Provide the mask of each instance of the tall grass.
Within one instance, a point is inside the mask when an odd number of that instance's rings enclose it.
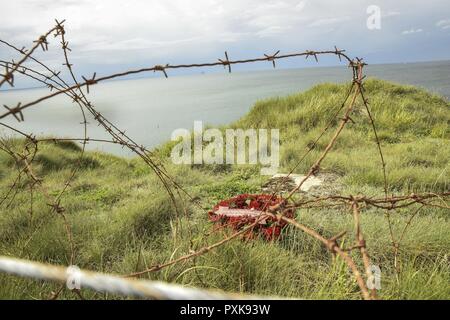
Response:
[[[185,215],[177,218],[169,197],[154,174],[139,159],[124,159],[97,152],[88,152],[74,181],[62,200],[67,216],[72,227],[76,250],[75,262],[79,267],[112,273],[127,274],[173,258],[223,237],[227,230],[214,233],[204,211],[188,203]],[[249,242],[236,240],[200,257],[150,274],[145,277],[195,286],[261,294],[320,299],[360,299],[358,289],[349,271],[343,262],[332,257],[322,245],[294,228],[286,228],[280,241],[269,242],[259,239]],[[449,190],[449,141],[450,105],[448,101],[419,89],[373,79],[366,82],[366,87],[385,153],[391,192],[432,191]],[[450,226],[448,211],[437,208],[424,208],[412,221],[400,247],[400,273],[396,273],[385,212],[373,209],[362,210],[362,224],[372,259],[382,270],[381,299],[450,299],[450,265]],[[347,85],[321,84],[304,93],[258,101],[249,114],[229,126],[235,128],[279,128],[281,136],[281,171],[287,171],[293,167],[307,146],[330,120],[329,116],[343,99]],[[29,211],[29,192],[23,187],[11,203],[6,202],[0,209],[0,254],[66,265],[69,261],[69,246],[61,219],[50,211],[43,197],[36,192],[32,217]],[[382,195],[383,180],[379,159],[366,114],[359,105],[352,118],[355,122],[346,128],[336,146],[323,163],[322,171],[336,173],[344,194]],[[267,177],[260,176],[257,166],[175,166],[164,158],[171,152],[169,142],[156,150],[172,174],[194,197],[201,198],[206,210],[220,199],[247,192],[259,192]],[[57,194],[76,163],[79,150],[74,143],[54,144],[41,144],[36,160],[37,175],[45,177],[44,187]],[[352,228],[352,217],[347,210],[302,209],[297,212],[298,220],[327,236]],[[45,298],[58,287],[54,284],[0,275],[0,298]],[[0,194],[5,194],[16,173],[14,163],[0,152]],[[403,209],[391,216],[394,233],[398,236],[413,213],[413,209]],[[318,154],[315,150],[296,171],[302,173],[307,169]],[[87,291],[84,297],[101,299],[114,297]],[[70,299],[78,298],[67,290],[60,297]],[[324,136],[317,150],[324,146],[329,136]],[[351,242],[354,236],[350,232],[343,241]],[[17,139],[10,144],[21,144]]]

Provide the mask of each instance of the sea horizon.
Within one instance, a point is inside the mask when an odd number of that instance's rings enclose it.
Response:
[[[277,66],[274,70],[271,67],[258,69],[240,70],[233,71],[233,73],[243,74],[248,73],[254,73],[281,70],[294,70],[315,69],[338,68],[345,67],[344,63],[340,64],[324,65],[319,63],[317,65],[312,64],[299,67],[289,67]],[[410,61],[400,62],[393,62],[371,63],[367,60],[366,62],[368,66],[378,66],[422,64],[446,63],[450,62],[450,59],[438,59],[436,60]],[[130,77],[116,78],[105,80],[104,83],[112,82],[136,80],[147,79],[153,79],[164,78],[164,76],[160,74],[156,74],[153,72],[146,72]],[[170,77],[185,77],[221,74],[226,73],[219,68],[213,68],[212,71],[204,72],[205,71],[200,71],[189,73],[179,73],[171,74]],[[46,85],[30,86],[21,87],[20,85],[17,87],[6,87],[0,88],[0,93],[4,92],[20,90],[29,90],[46,88]],[[74,82],[67,78],[67,83],[73,87]],[[128,70],[150,67],[144,65],[135,68],[131,68]],[[265,62],[260,62],[262,66]],[[100,75],[98,76],[103,76],[107,73]],[[77,76],[81,78],[81,75]]]
[[[162,76],[110,81],[91,86],[88,98],[98,110],[119,127],[124,129],[134,140],[152,149],[169,140],[173,131],[180,128],[191,130],[194,122],[198,120],[208,125],[217,126],[225,125],[237,120],[246,114],[257,101],[273,97],[279,97],[302,92],[317,84],[326,82],[341,83],[351,80],[351,71],[345,66],[295,68],[242,71],[230,73],[224,72],[171,76],[167,79]],[[450,69],[450,60],[410,63],[367,65],[366,70],[367,76],[395,82],[405,85],[417,86],[450,99],[450,74],[445,71]],[[79,108],[68,108],[74,105],[71,100],[63,95],[59,96],[27,109],[26,121],[16,124],[14,119],[6,119],[7,123],[16,125],[21,130],[44,136],[61,136],[73,138],[81,138],[82,126],[73,126],[74,119],[81,123]],[[28,102],[49,93],[47,88],[26,89],[2,91],[1,104],[12,105],[13,101]],[[107,152],[122,156],[132,156],[131,152],[114,145],[91,143],[87,149]],[[91,119],[88,131],[89,138],[106,138],[108,134],[94,124],[95,120]]]

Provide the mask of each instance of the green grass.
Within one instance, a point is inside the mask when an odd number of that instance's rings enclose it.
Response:
[[[88,152],[82,162],[78,163],[79,148],[73,143],[41,144],[35,162],[37,175],[44,178],[44,187],[56,196],[75,165],[81,169],[61,200],[73,231],[76,250],[75,263],[82,268],[121,274],[127,274],[180,256],[223,237],[221,232],[213,233],[205,212],[188,202],[182,216],[178,218],[169,197],[152,171],[140,159],[124,159],[97,152]],[[151,274],[146,277],[188,285],[250,293],[319,299],[360,299],[359,291],[345,264],[331,256],[321,244],[295,229],[287,228],[280,241],[268,242],[259,239],[249,242],[235,240],[191,261],[184,262]],[[450,102],[417,88],[371,79],[366,82],[366,91],[379,132],[386,159],[390,191],[398,193],[424,192],[449,190],[450,129]],[[450,223],[447,210],[436,208],[424,208],[414,219],[401,245],[400,260],[402,272],[396,275],[385,212],[373,209],[362,210],[362,225],[372,259],[382,270],[382,288],[379,293],[383,299],[450,299]],[[303,93],[259,101],[246,116],[229,126],[233,128],[280,128],[282,173],[290,170],[330,119],[330,115],[342,101],[348,85],[321,84]],[[69,247],[62,219],[50,211],[42,195],[36,192],[31,216],[26,181],[22,181],[14,202],[6,201],[0,208],[0,254],[64,265],[69,264]],[[356,122],[347,126],[333,150],[322,164],[322,171],[339,175],[343,194],[382,195],[383,179],[379,157],[366,113],[359,102],[351,118]],[[242,193],[259,192],[267,177],[260,176],[258,166],[175,166],[165,159],[174,143],[167,143],[155,150],[166,164],[168,171],[195,197],[201,199],[206,211],[219,200]],[[310,209],[297,211],[297,219],[327,237],[344,230],[352,230],[352,218],[348,211]],[[0,275],[0,298],[26,299],[45,298],[59,287],[51,283]],[[5,153],[0,153],[0,197],[5,195],[17,172],[14,164]],[[395,235],[400,235],[414,209],[403,209],[391,215]],[[330,137],[331,132],[321,140],[317,149],[295,170],[299,173],[306,172]],[[82,291],[86,298],[118,298],[89,291]],[[61,298],[76,299],[76,295],[64,290]],[[351,231],[343,241],[350,242],[353,236]],[[13,140],[9,142],[19,148],[21,141]]]

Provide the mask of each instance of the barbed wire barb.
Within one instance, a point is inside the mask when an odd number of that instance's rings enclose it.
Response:
[[[63,22],[55,19],[56,25],[35,41],[30,49],[16,47],[0,39],[2,43],[23,55],[17,62],[0,60],[0,67],[4,68],[0,85],[7,83],[13,88],[15,73],[29,78],[48,88],[50,93],[29,102],[18,102],[14,108],[4,104],[4,112],[0,114],[0,119],[12,117],[19,122],[25,121],[23,113],[26,109],[61,95],[66,96],[79,107],[82,119],[83,134],[77,137],[37,137],[32,133],[25,132],[13,126],[0,121],[0,125],[24,139],[24,146],[15,147],[0,138],[0,151],[6,153],[16,165],[17,170],[5,195],[0,200],[0,205],[9,205],[16,201],[16,195],[22,190],[29,192],[30,205],[29,214],[32,222],[34,202],[39,193],[50,211],[60,217],[66,233],[71,265],[77,261],[76,243],[72,231],[71,220],[67,218],[62,197],[70,188],[83,158],[86,145],[90,142],[115,144],[136,154],[155,174],[172,202],[173,218],[177,223],[175,227],[182,226],[181,217],[187,215],[186,204],[187,200],[204,213],[205,206],[188,192],[168,171],[163,162],[156,157],[153,151],[138,143],[101,113],[86,96],[96,83],[146,72],[161,72],[168,79],[168,70],[177,69],[222,67],[231,73],[231,65],[261,62],[271,62],[274,69],[277,60],[299,57],[313,57],[317,63],[322,55],[335,56],[350,68],[351,78],[342,100],[330,113],[325,125],[315,139],[306,148],[283,181],[287,180],[313,150],[318,151],[318,156],[298,185],[287,194],[279,204],[270,207],[268,200],[264,205],[259,216],[252,222],[212,243],[207,237],[201,246],[192,247],[192,234],[188,252],[141,270],[137,269],[122,277],[104,275],[82,271],[86,286],[91,289],[134,296],[169,299],[176,298],[209,298],[252,297],[225,293],[216,294],[205,290],[186,288],[163,283],[147,282],[130,278],[137,277],[188,261],[195,263],[196,258],[243,236],[248,232],[252,232],[259,222],[272,217],[277,222],[283,221],[318,241],[335,257],[342,259],[351,272],[363,299],[371,300],[378,299],[377,291],[367,287],[366,280],[370,278],[369,268],[370,262],[369,245],[364,236],[361,223],[362,209],[369,207],[386,211],[391,239],[395,254],[394,263],[397,269],[398,248],[416,212],[407,222],[400,237],[395,237],[390,218],[390,213],[400,209],[416,206],[433,206],[449,209],[446,199],[450,196],[450,192],[395,195],[390,188],[386,168],[386,162],[364,86],[365,77],[364,68],[367,64],[362,58],[356,57],[352,59],[345,51],[335,46],[332,50],[318,51],[309,50],[283,54],[278,50],[273,54],[264,54],[260,57],[236,60],[230,60],[226,50],[225,57],[211,62],[172,65],[168,63],[101,76],[94,72],[91,79],[81,75],[82,81],[77,80],[74,66],[69,59],[70,50]],[[364,108],[368,116],[380,159],[384,182],[384,197],[360,195],[356,196],[336,194],[310,199],[298,192],[307,179],[320,173],[322,163],[334,147],[342,132],[348,125],[355,124],[351,113],[358,108]],[[61,143],[67,141],[79,142],[82,146],[75,166],[62,184],[63,188],[55,193],[49,190],[44,181],[46,176],[38,176],[35,170],[35,160],[40,145],[46,143]],[[350,230],[343,230],[330,237],[330,233],[318,232],[312,227],[286,216],[287,211],[308,208],[344,208],[352,212],[354,240],[344,246]],[[65,268],[47,265],[0,256],[0,271],[33,278],[57,281],[66,281]],[[60,70],[54,70],[33,56],[38,47],[47,52],[49,48],[48,36],[53,34],[59,41],[64,60],[62,64],[72,80],[65,80]],[[88,135],[88,116],[110,136],[99,139]],[[319,150],[319,142],[334,127],[334,131],[323,149]],[[23,64],[28,60],[37,63],[44,71]],[[270,201],[281,191],[281,181],[271,194]],[[62,290],[63,286],[51,295],[55,300]],[[73,291],[78,297],[83,298],[82,291]]]

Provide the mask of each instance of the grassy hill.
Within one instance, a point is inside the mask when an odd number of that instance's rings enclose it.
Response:
[[[44,188],[57,195],[75,165],[81,168],[61,202],[72,227],[76,249],[75,264],[82,268],[114,273],[128,274],[181,255],[224,237],[221,232],[213,233],[205,212],[188,203],[186,215],[178,223],[169,197],[152,171],[140,159],[125,159],[98,152],[87,152],[80,166],[78,162],[79,148],[75,143],[41,144],[35,162],[37,175],[44,178]],[[195,286],[269,295],[323,299],[360,299],[359,291],[346,266],[339,259],[335,261],[321,244],[294,229],[288,228],[280,241],[267,242],[261,239],[249,242],[235,240],[207,254],[148,275],[149,279],[157,279]],[[450,176],[450,103],[443,98],[417,88],[371,79],[366,82],[366,91],[378,129],[387,164],[390,192],[402,193],[449,190]],[[385,211],[370,209],[362,211],[362,223],[372,261],[382,268],[382,287],[380,297],[386,299],[450,299],[450,265],[450,224],[448,210],[437,208],[424,208],[413,220],[402,242],[400,254],[402,273],[394,272],[393,254]],[[348,85],[322,84],[302,93],[258,101],[248,114],[228,127],[235,128],[280,128],[281,172],[288,172],[330,119],[332,112],[342,101]],[[65,265],[69,263],[69,247],[62,219],[51,211],[41,194],[34,194],[32,218],[30,214],[30,191],[24,187],[16,195],[14,201],[5,200],[0,209],[0,254]],[[368,118],[359,104],[352,116],[353,122],[345,128],[335,147],[322,164],[322,171],[337,174],[342,194],[382,195],[383,191],[383,177],[378,153]],[[236,166],[179,166],[171,164],[167,158],[174,143],[167,143],[155,150],[173,177],[208,209],[219,200],[242,193],[261,192],[261,186],[268,178],[259,174],[259,167],[246,165]],[[297,212],[297,219],[327,236],[353,228],[352,216],[346,211],[330,209],[304,209]],[[47,298],[58,285],[0,275],[0,298]],[[0,153],[0,200],[4,197],[17,173],[14,163],[5,153]],[[399,235],[415,210],[408,208],[392,214],[393,232]],[[331,131],[319,142],[318,146],[294,172],[305,173],[331,136]],[[103,299],[106,295],[84,291],[85,298]],[[72,292],[63,291],[61,298],[77,298]],[[9,144],[18,146],[24,142],[10,139]]]

